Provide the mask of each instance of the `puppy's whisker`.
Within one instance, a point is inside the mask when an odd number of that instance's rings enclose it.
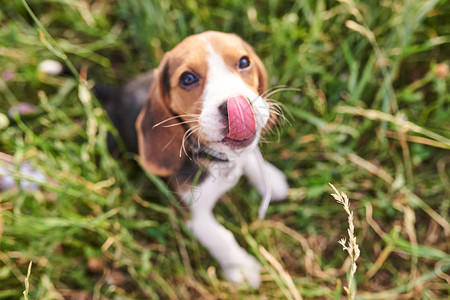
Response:
[[[284,91],[295,91],[300,92],[300,89],[296,88],[295,88],[281,87],[283,88],[279,88],[274,90],[270,92],[266,95],[266,98],[268,98],[277,93]]]
[[[281,112],[273,109],[274,110],[269,111],[272,112],[270,113],[277,116],[283,119],[283,120],[287,120],[286,119],[285,115]]]
[[[270,113],[280,117],[284,119],[285,117],[283,111],[273,108],[271,108],[270,111]]]
[[[155,128],[163,124],[172,120],[184,117],[197,118],[199,118],[199,115],[197,114],[185,114],[183,115],[179,115],[170,117],[154,125],[152,128]]]
[[[187,140],[188,140],[190,136],[200,129],[200,126],[196,126],[189,128],[184,134],[182,140],[182,144],[180,149],[180,153],[179,154],[181,158],[181,156],[183,151],[189,159],[192,159],[187,152],[185,144]]]
[[[266,101],[271,104],[278,107],[284,107],[284,105],[277,100],[276,100],[272,98],[266,98]]]
[[[285,106],[277,100],[270,98],[266,98],[266,100],[267,102],[276,106],[280,107]]]
[[[280,115],[284,115],[283,108],[285,108],[285,106],[281,103],[273,99],[269,98],[266,100],[270,107],[271,111],[275,111],[279,113]]]
[[[182,144],[180,148],[179,155],[181,157],[184,150],[185,155],[190,159],[191,159],[186,150],[185,143],[186,139],[188,138],[187,136],[192,129],[192,128],[188,130],[184,133],[182,140]]]
[[[161,126],[165,128],[173,127],[185,124],[193,123],[197,123],[199,121],[197,120],[186,120],[188,121],[179,122],[175,124]]]
[[[270,108],[271,112],[274,112],[280,115],[284,115],[284,114],[283,110],[279,107],[274,106]]]
[[[191,160],[192,160],[192,158],[188,153],[186,148],[185,141],[188,139],[184,139],[186,140],[183,140],[182,146],[180,150],[180,156],[181,158],[182,150],[186,156]]]
[[[267,97],[268,94],[276,90],[282,89],[288,87],[285,85],[278,85],[273,87],[266,89],[268,90],[263,91],[260,96],[263,97]]]

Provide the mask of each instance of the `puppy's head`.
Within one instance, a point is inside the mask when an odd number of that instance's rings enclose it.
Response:
[[[160,65],[154,72],[155,77],[150,89],[149,100],[137,119],[136,126],[138,134],[139,152],[143,166],[147,171],[160,176],[169,176],[181,168],[186,157],[184,148],[194,149],[204,148],[212,155],[216,154],[222,157],[231,158],[241,152],[251,149],[257,144],[261,131],[267,125],[270,115],[269,105],[261,95],[267,88],[267,73],[261,61],[250,46],[236,35],[209,31],[188,37],[164,56]]]

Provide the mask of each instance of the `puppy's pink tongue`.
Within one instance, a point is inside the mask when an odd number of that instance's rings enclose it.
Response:
[[[256,129],[256,122],[254,114],[252,109],[248,101],[245,97],[240,95],[229,98],[227,104],[228,117],[229,127],[229,131],[227,137],[233,140],[240,141],[248,139],[255,133]]]

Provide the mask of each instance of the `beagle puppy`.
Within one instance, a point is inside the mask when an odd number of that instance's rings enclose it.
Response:
[[[213,214],[213,208],[220,197],[234,186],[244,173],[262,195],[267,189],[266,181],[270,184],[271,200],[282,200],[287,196],[288,185],[282,172],[268,162],[260,162],[255,153],[261,135],[273,120],[273,109],[264,97],[267,92],[267,75],[265,67],[252,48],[237,35],[209,31],[187,37],[164,56],[158,68],[132,81],[117,95],[122,99],[113,103],[116,107],[107,109],[122,136],[127,140],[137,137],[137,146],[142,167],[152,174],[167,178],[171,187],[185,205],[189,206],[191,218],[188,222],[188,226],[199,241],[220,264],[226,278],[235,283],[247,282],[255,288],[259,286],[261,265],[238,244],[231,232],[216,221]],[[130,128],[134,123],[123,119],[123,114],[132,119],[136,117],[135,132]],[[128,145],[134,142],[126,141]]]

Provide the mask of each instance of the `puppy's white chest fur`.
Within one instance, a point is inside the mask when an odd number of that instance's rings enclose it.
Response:
[[[241,154],[236,160],[224,163],[216,163],[208,169],[210,173],[204,181],[195,188],[195,192],[189,191],[185,192],[182,197],[185,203],[190,205],[192,218],[189,222],[189,227],[204,247],[208,249],[212,256],[216,258],[222,267],[225,275],[231,281],[237,283],[242,283],[247,281],[254,287],[260,286],[260,273],[261,267],[258,261],[252,256],[247,253],[236,241],[231,232],[226,229],[220,224],[216,220],[213,215],[212,210],[217,200],[237,183],[242,174],[246,174],[251,183],[258,189],[260,193],[265,193],[266,187],[264,184],[263,174],[271,177],[271,188],[273,192],[273,200],[283,199],[287,196],[288,186],[283,173],[267,162],[263,165],[259,165],[255,152],[247,152]]]
[[[212,177],[218,180],[222,180],[234,186],[242,175],[243,173],[243,167],[242,163],[239,159],[238,161],[231,161],[223,163],[212,163],[210,166],[210,173]]]

